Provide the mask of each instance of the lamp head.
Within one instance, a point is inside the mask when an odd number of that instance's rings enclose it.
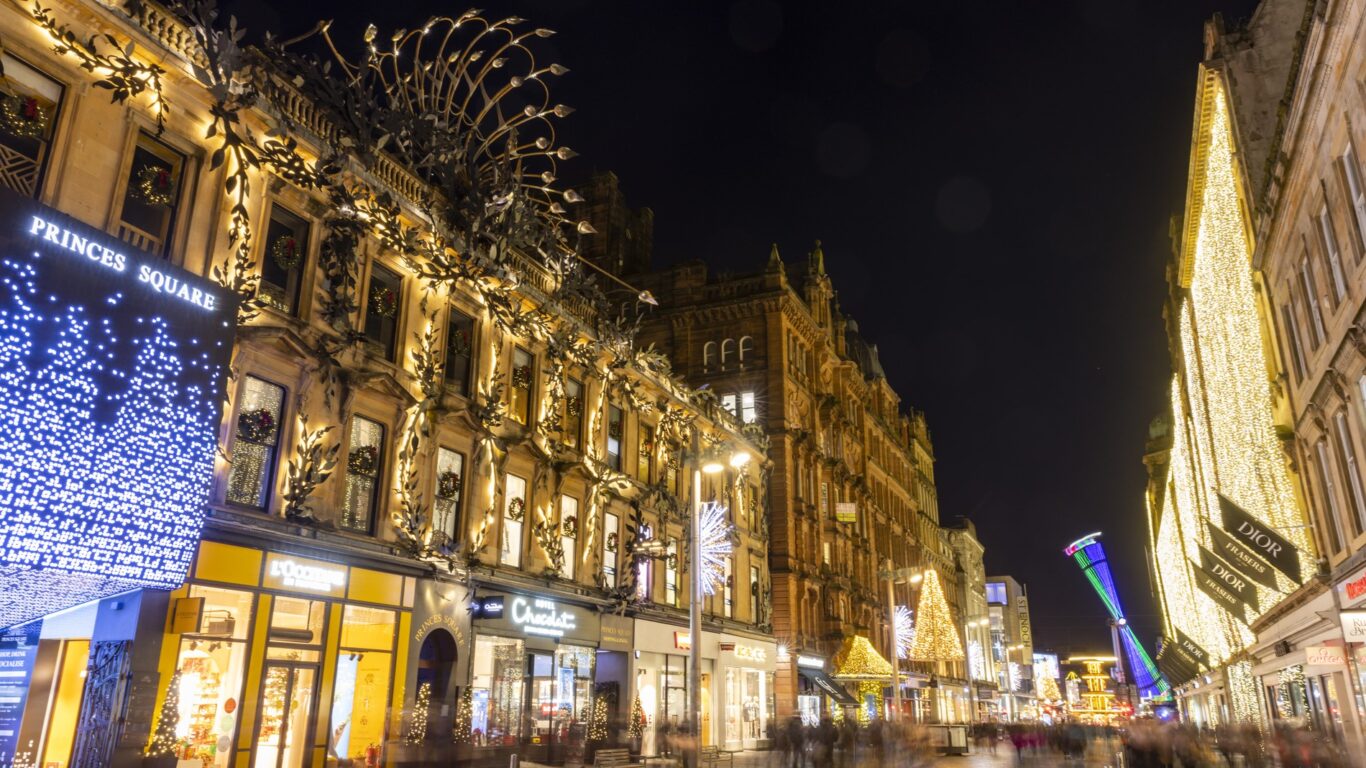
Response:
[[[751,458],[750,454],[746,451],[742,449],[732,454],[730,458],[730,463],[731,467],[738,469],[747,465]]]

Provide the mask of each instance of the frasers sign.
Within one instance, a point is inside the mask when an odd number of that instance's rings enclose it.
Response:
[[[553,637],[562,637],[567,632],[571,632],[577,628],[577,618],[571,610],[560,611],[553,601],[539,598],[531,600],[519,596],[512,601],[510,614],[512,622],[522,627],[525,633]]]
[[[0,425],[0,606],[0,628],[136,588],[174,589],[182,583],[198,543],[212,478],[226,374],[236,323],[236,294],[30,199],[0,189]]]

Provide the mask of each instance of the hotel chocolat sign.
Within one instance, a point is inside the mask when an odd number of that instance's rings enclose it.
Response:
[[[1302,574],[1298,555],[1293,545],[1263,522],[1257,519],[1221,494],[1219,498],[1223,527],[1228,533],[1298,584],[1302,582]]]
[[[1256,587],[1245,577],[1201,545],[1199,549],[1200,563],[1203,570],[1217,578],[1224,587],[1232,592],[1245,604],[1255,609],[1257,605]]]
[[[1268,588],[1279,589],[1274,573],[1270,565],[1258,555],[1223,530],[1206,520],[1206,529],[1210,538],[1213,551],[1225,561],[1251,580]]]

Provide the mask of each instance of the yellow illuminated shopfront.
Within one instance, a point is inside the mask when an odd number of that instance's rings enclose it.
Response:
[[[406,668],[415,578],[289,554],[207,541],[201,544],[189,582],[173,593],[161,653],[157,720],[174,710],[176,746],[181,768],[289,768],[383,764],[386,742],[397,737],[404,693],[402,670]]]

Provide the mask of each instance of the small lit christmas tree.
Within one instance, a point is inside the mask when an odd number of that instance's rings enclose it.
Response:
[[[608,711],[608,705],[605,696],[597,696],[595,700],[590,721],[587,730],[587,737],[589,741],[602,742],[607,739]]]
[[[1056,701],[1062,698],[1060,690],[1056,678],[1045,676],[1040,678],[1038,689],[1038,694],[1040,698],[1049,701]]]
[[[146,755],[150,757],[178,757],[179,738],[176,734],[180,718],[179,706],[181,673],[177,671],[172,677],[157,720],[157,725],[146,750]]]
[[[452,735],[454,743],[459,744],[469,743],[471,739],[472,717],[472,689],[467,686],[463,691],[458,702],[452,727]]]
[[[648,724],[647,718],[643,708],[639,693],[634,698],[632,704],[628,727],[628,735],[633,741],[642,738],[644,731]]]
[[[405,739],[406,743],[410,745],[420,744],[425,740],[427,733],[431,699],[432,687],[430,682],[422,682],[419,687],[415,699],[409,731]]]
[[[919,604],[916,613],[916,629],[908,656],[911,660],[936,662],[962,660],[965,656],[957,629],[942,590],[937,572],[931,568],[924,573]]]

